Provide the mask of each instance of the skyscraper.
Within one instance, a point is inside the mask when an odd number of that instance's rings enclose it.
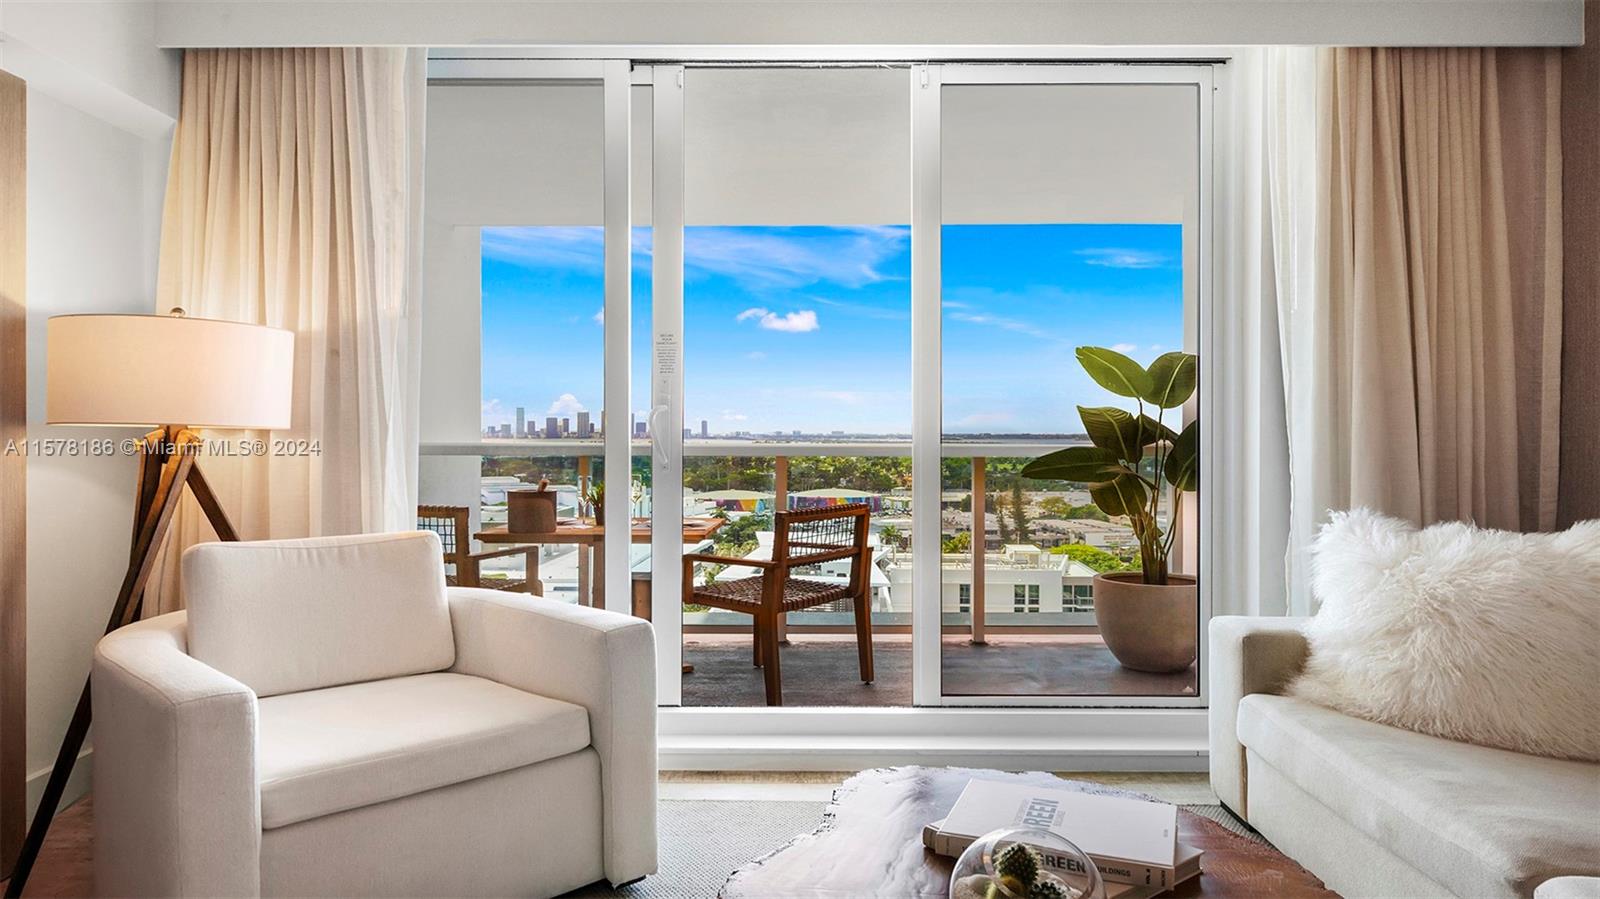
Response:
[[[554,439],[560,436],[558,420],[555,416],[547,416],[545,424],[545,437],[549,439]]]
[[[586,439],[592,436],[592,432],[589,413],[585,411],[576,412],[577,430],[577,437]]]
[[[646,427],[646,423],[635,421],[633,424],[633,435],[635,438],[642,439],[647,436]]]
[[[511,437],[511,425],[508,423],[500,425],[500,437],[507,438]]]
[[[700,437],[703,439],[709,438],[708,421],[703,419],[700,422]]]
[[[515,436],[520,438],[528,436],[527,432],[525,407],[517,406],[515,412]]]

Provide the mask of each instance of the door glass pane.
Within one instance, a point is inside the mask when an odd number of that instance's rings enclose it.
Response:
[[[906,69],[742,69],[689,69],[685,85],[685,285],[684,290],[685,514],[725,517],[708,548],[727,558],[771,559],[776,511],[860,502],[869,505],[872,561],[864,571],[866,614],[872,626],[874,681],[862,683],[855,602],[845,592],[786,614],[778,667],[784,705],[910,705],[910,457],[909,88]],[[692,601],[684,606],[684,661],[696,667],[683,681],[684,706],[764,705],[767,669],[753,666],[752,614]],[[797,578],[829,589],[850,584],[850,561],[836,560],[799,571]],[[703,564],[693,571],[696,585],[723,585],[760,575],[752,566]]]
[[[1094,600],[1094,575],[1137,567],[1139,556],[1130,517],[1100,511],[1083,482],[1023,478],[1019,472],[1030,459],[1060,447],[1090,444],[1077,407],[1115,407],[1138,413],[1139,404],[1096,385],[1076,359],[1077,347],[1108,347],[1144,365],[1166,353],[1196,346],[1198,214],[1198,91],[1194,85],[946,85],[941,99],[942,243],[943,622],[941,681],[946,696],[1195,695],[1198,675],[1195,665],[1165,674],[1121,666],[1101,636]],[[1195,570],[1196,520],[1173,523],[1166,499],[1156,517],[1162,530],[1178,525],[1173,571]],[[1162,413],[1164,424],[1178,430],[1192,417],[1194,402]]]
[[[442,83],[428,88],[422,408],[422,443],[476,445],[482,450],[472,455],[423,454],[418,472],[421,502],[470,508],[473,532],[507,528],[511,494],[546,481],[556,494],[557,517],[576,520],[591,513],[584,492],[604,479],[601,438],[605,424],[603,345],[603,93],[598,83]],[[482,585],[505,588],[534,579],[533,591],[568,602],[590,602],[597,582],[592,547],[572,542],[521,543],[528,551],[483,558],[477,566]],[[507,544],[473,541],[474,552],[506,549]]]

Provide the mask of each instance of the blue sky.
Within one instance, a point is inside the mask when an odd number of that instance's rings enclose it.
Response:
[[[856,227],[691,227],[685,232],[685,418],[696,431],[704,418],[713,433],[782,431],[910,433],[910,232],[907,226]],[[944,428],[947,433],[1078,433],[1075,404],[1107,405],[1113,400],[1084,376],[1072,356],[1079,345],[1114,346],[1145,362],[1182,344],[1181,228],[1177,225],[1051,225],[952,225],[944,227]],[[482,377],[484,425],[509,421],[520,404],[534,421],[587,409],[598,417],[602,388],[602,235],[598,227],[483,228],[482,249],[483,335]],[[633,387],[636,414],[647,408],[650,334],[649,230],[634,233]]]

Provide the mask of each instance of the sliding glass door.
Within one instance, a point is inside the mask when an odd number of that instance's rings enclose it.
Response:
[[[854,608],[845,599],[785,613],[779,667],[785,707],[911,705],[910,462],[909,100],[906,68],[655,67],[657,105],[671,102],[680,108],[679,145],[666,146],[669,127],[658,127],[656,153],[656,396],[657,496],[654,523],[659,558],[672,542],[727,559],[771,559],[777,512],[862,502],[871,508],[869,584],[875,679],[861,678]],[[677,600],[683,589],[761,575],[757,566],[701,562],[654,574],[656,621],[662,635],[680,627],[682,706],[693,707],[765,706],[764,672],[753,663],[752,615]],[[664,276],[668,202],[681,205],[673,263],[682,274],[675,291]],[[796,578],[832,586],[848,582],[850,562],[838,561],[794,572]],[[664,473],[681,470],[681,501],[667,504]],[[715,531],[701,538],[695,523],[715,522]]]
[[[915,278],[923,331],[919,336],[919,445],[937,470],[938,502],[939,545],[919,558],[919,597],[928,602],[925,683],[946,704],[1164,703],[1198,696],[1198,664],[1155,673],[1125,665],[1102,638],[1095,575],[1137,569],[1141,558],[1130,511],[1102,501],[1105,494],[1084,481],[1030,479],[1020,473],[1029,460],[1062,447],[1090,444],[1090,425],[1110,416],[1164,413],[1099,386],[1079,361],[1079,348],[1103,348],[1143,365],[1172,352],[1197,353],[1201,343],[1204,136],[1209,92],[1209,69],[1176,67],[929,66],[916,71],[917,213],[912,224],[920,263]],[[1170,521],[1171,497],[1165,496],[1154,523],[1173,535],[1172,571],[1201,574],[1200,501],[1189,497],[1190,516]],[[1180,616],[1182,635],[1150,634],[1151,639],[1176,640],[1198,654],[1199,606]],[[1174,434],[1200,413],[1202,391],[1160,422]],[[1145,467],[1167,444],[1152,435]]]
[[[853,608],[836,602],[787,612],[780,655],[785,706],[1198,705],[1203,661],[1160,675],[1123,666],[1101,637],[1094,576],[1137,564],[1130,517],[1098,506],[1089,483],[1021,477],[1029,459],[1089,440],[1077,407],[1137,407],[1099,388],[1076,361],[1077,347],[1106,347],[1144,365],[1172,350],[1198,353],[1204,373],[1208,302],[1210,68],[1171,65],[739,67],[475,59],[434,62],[430,75],[421,489],[423,502],[470,507],[474,534],[506,526],[507,493],[549,479],[564,518],[590,519],[603,492],[598,528],[481,564],[484,580],[537,579],[544,596],[652,617],[656,629],[660,703],[691,708],[764,707],[763,670],[754,666],[751,617],[685,601],[684,589],[757,573],[757,564],[682,562],[688,552],[762,561],[771,556],[777,512],[862,502],[871,509],[869,589],[874,681],[862,683]],[[1201,600],[1185,630],[1198,651],[1206,613],[1208,504],[1192,494],[1160,527],[1174,535],[1171,570],[1199,576]],[[1202,373],[1198,392],[1162,423],[1175,429],[1206,414],[1210,385]],[[820,565],[797,576],[829,583],[846,575]]]

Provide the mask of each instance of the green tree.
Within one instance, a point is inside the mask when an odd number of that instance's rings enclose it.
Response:
[[[1099,572],[1110,572],[1134,570],[1136,566],[1130,558],[1123,558],[1105,550],[1083,544],[1063,544],[1050,549],[1051,554],[1065,555]]]
[[[903,542],[903,534],[897,526],[890,524],[882,527],[879,531],[879,537],[882,545],[895,549],[901,549]]]
[[[758,544],[757,532],[771,530],[773,526],[773,517],[763,513],[747,515],[737,519],[729,519],[728,523],[719,528],[712,538],[717,554],[742,557],[755,549]]]
[[[1031,543],[1031,536],[1021,478],[1017,478],[1012,481],[1011,487],[1012,513],[1012,529],[1018,543]]]
[[[1073,507],[1071,503],[1059,496],[1048,496],[1037,502],[1042,517],[1054,519],[1064,519],[1068,517]]]
[[[950,537],[944,538],[942,542],[942,551],[946,554],[964,554],[970,552],[972,547],[971,533],[967,531],[961,531]]]
[[[1070,520],[1090,520],[1109,521],[1109,515],[1091,503],[1072,506],[1065,517]]]

